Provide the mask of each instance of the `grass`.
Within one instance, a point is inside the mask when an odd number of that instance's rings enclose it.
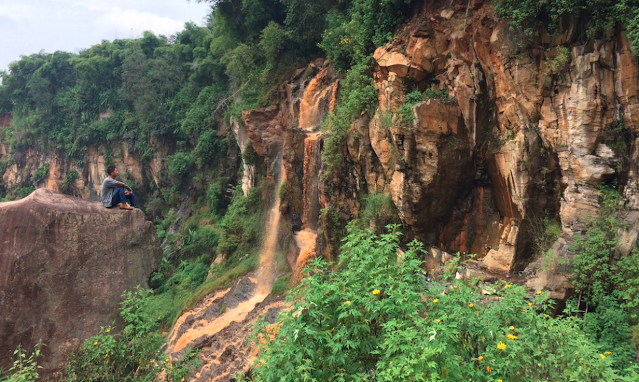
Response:
[[[196,290],[194,294],[185,301],[178,316],[192,309],[208,295],[219,290],[225,289],[231,286],[232,282],[254,270],[255,270],[258,264],[257,256],[250,256],[241,261],[235,266],[226,271],[218,277],[212,277],[208,279]]]
[[[271,291],[270,296],[275,296],[282,295],[286,292],[291,288],[290,281],[292,273],[289,272],[284,275],[278,278],[274,283]]]

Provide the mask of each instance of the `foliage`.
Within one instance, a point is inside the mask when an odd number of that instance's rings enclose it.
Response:
[[[363,64],[357,64],[349,70],[341,86],[339,99],[339,103],[334,112],[329,115],[324,123],[325,134],[324,141],[324,148],[322,152],[322,159],[326,166],[325,177],[330,174],[341,165],[343,158],[341,154],[341,150],[350,129],[351,122],[364,111],[371,111],[377,100],[377,93],[372,78],[369,74],[369,69],[367,65]]]
[[[598,345],[600,349],[615,347],[613,364],[617,370],[623,370],[634,361],[636,354],[636,347],[632,342],[631,324],[636,323],[639,311],[639,300],[636,295],[639,288],[639,253],[636,249],[627,257],[619,257],[616,250],[619,243],[618,230],[624,226],[618,215],[620,196],[614,188],[602,186],[601,191],[599,216],[586,222],[587,230],[581,235],[577,237],[570,250],[574,251],[572,267],[573,284],[578,292],[578,300],[574,303],[584,316],[584,330]]]
[[[227,149],[226,141],[218,138],[215,130],[210,130],[201,134],[198,140],[198,142],[193,152],[193,156],[196,162],[199,166],[203,166],[213,164],[215,158],[223,158],[226,153]]]
[[[243,195],[241,188],[238,187],[232,202],[229,206],[227,212],[219,225],[221,232],[218,247],[218,252],[224,255],[227,260],[239,258],[254,251],[261,244],[262,230],[262,219],[265,207],[262,197],[263,195],[259,188],[252,188],[247,196]]]
[[[282,313],[275,327],[263,327],[258,336],[262,347],[253,375],[255,381],[303,380],[340,381],[456,381],[465,380],[494,381],[501,379],[514,382],[535,380],[604,381],[624,380],[611,367],[615,354],[600,353],[590,338],[580,332],[581,319],[573,316],[554,318],[547,314],[551,304],[546,293],[529,296],[523,287],[509,284],[479,285],[477,281],[454,278],[455,267],[447,274],[445,282],[425,282],[418,257],[422,250],[421,244],[413,241],[399,258],[399,233],[393,232],[378,236],[372,232],[352,229],[342,248],[342,270],[332,273],[324,260],[315,260],[307,270],[310,275],[293,292],[291,299],[292,309]],[[491,298],[486,298],[481,292],[487,288]]]
[[[42,356],[41,352],[42,346],[46,346],[40,341],[35,346],[32,352],[29,355],[20,344],[13,352],[14,360],[12,365],[9,369],[6,377],[3,377],[1,370],[0,373],[0,382],[32,382],[39,379],[39,374],[38,370],[43,368],[37,364],[37,358]]]
[[[373,52],[375,48],[390,42],[397,25],[403,21],[408,12],[410,0],[355,0],[347,3],[349,8],[336,6],[327,13],[328,27],[324,32],[320,46],[325,52],[328,58],[338,70],[345,72],[351,67],[366,61],[368,56]]]
[[[639,34],[636,28],[639,24],[639,1],[633,0],[620,2],[611,0],[499,0],[495,4],[498,15],[509,22],[511,31],[520,35],[525,40],[529,41],[538,36],[539,30],[545,26],[552,33],[557,32],[561,23],[561,19],[569,15],[576,15],[587,23],[587,37],[591,38],[597,33],[611,30],[617,25],[623,25],[627,31],[635,52],[639,53]]]
[[[165,159],[168,164],[169,175],[174,181],[179,183],[186,179],[186,178],[191,172],[195,164],[191,153],[182,152],[178,152],[170,156]]]
[[[397,210],[390,194],[379,193],[377,194],[371,194],[363,199],[363,207],[359,215],[364,224],[365,227],[369,226],[371,221],[378,225],[380,222],[384,226],[396,220],[397,214]]]
[[[32,178],[32,182],[36,184],[40,183],[41,182],[46,179],[49,173],[49,167],[48,165],[44,165],[37,169]],[[0,171],[1,174],[4,171]]]
[[[65,373],[64,381],[72,382],[77,381],[147,381],[152,380],[177,382],[187,377],[194,368],[197,362],[194,352],[188,352],[184,360],[173,361],[164,355],[160,349],[164,341],[163,337],[157,332],[159,322],[149,315],[148,310],[150,291],[138,288],[136,290],[123,293],[123,300],[121,304],[121,316],[125,323],[124,329],[119,333],[115,333],[112,326],[102,327],[100,333],[84,341],[80,350],[72,356]]]
[[[78,179],[79,175],[77,171],[75,170],[69,170],[65,175],[65,177],[62,184],[63,189],[67,191],[71,191],[74,187],[74,182]]]
[[[21,199],[26,197],[36,190],[35,189],[34,186],[31,185],[29,186],[17,188],[14,192],[15,196],[15,199]]]
[[[571,60],[571,54],[568,48],[561,46],[556,46],[554,54],[554,58],[546,60],[547,71],[549,75],[557,75],[567,70]]]
[[[619,239],[617,232],[623,224],[615,215],[620,196],[613,188],[601,187],[601,209],[598,218],[585,222],[587,229],[586,234],[578,235],[570,248],[574,253],[572,265],[573,269],[573,283],[580,296],[580,301],[582,297],[587,303],[597,305],[601,300],[615,289],[613,275],[624,271],[616,269],[615,255]]]

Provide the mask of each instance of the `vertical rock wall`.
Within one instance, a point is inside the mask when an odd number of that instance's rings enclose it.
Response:
[[[88,201],[56,193],[46,189],[39,189],[20,201],[0,203],[0,320],[0,367],[6,370],[11,364],[14,350],[20,344],[29,351],[40,339],[47,345],[43,350],[44,375],[49,375],[63,366],[67,355],[85,339],[97,333],[101,326],[107,326],[118,320],[122,291],[134,289],[138,285],[145,287],[150,273],[157,267],[162,254],[152,222],[146,221],[141,210],[127,211],[104,208],[101,203]]]

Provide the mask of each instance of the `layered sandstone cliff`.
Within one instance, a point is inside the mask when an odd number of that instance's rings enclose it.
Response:
[[[447,251],[478,254],[483,268],[505,275],[525,269],[537,257],[533,247],[533,221],[544,217],[559,222],[563,233],[552,249],[556,256],[568,256],[573,235],[584,230],[583,219],[599,212],[599,185],[616,183],[627,200],[623,251],[627,252],[635,245],[639,230],[639,208],[637,167],[639,127],[639,87],[637,58],[624,34],[610,33],[590,39],[576,20],[563,20],[558,34],[550,35],[542,30],[539,39],[530,46],[522,49],[489,2],[475,1],[428,5],[398,32],[393,41],[375,52],[373,74],[380,95],[375,115],[362,115],[352,126],[343,155],[342,171],[318,186],[320,207],[330,207],[343,222],[356,218],[362,198],[372,193],[390,193],[409,237]],[[305,169],[310,158],[304,145],[309,133],[303,125],[305,92],[316,81],[321,83],[314,93],[326,95],[314,110],[320,117],[330,110],[326,89],[337,83],[329,69],[315,73],[321,80],[302,78],[300,74],[284,87],[282,103],[243,114],[248,135],[258,154],[269,158],[282,147],[287,175],[287,199],[283,203],[293,228],[296,215],[304,213],[303,197],[313,185],[305,183]],[[434,96],[413,106],[413,121],[403,124],[397,114],[408,92],[429,90]],[[569,284],[563,278],[554,285],[555,297],[565,297]],[[329,219],[322,222],[325,245],[330,241],[333,223]]]
[[[0,203],[0,317],[0,368],[10,367],[14,349],[19,345],[29,349],[41,339],[45,344],[43,362],[45,374],[59,369],[66,360],[66,355],[85,339],[95,334],[101,326],[107,326],[118,319],[121,293],[147,283],[148,278],[159,262],[161,252],[152,223],[145,220],[144,215],[140,210],[130,211],[103,208],[102,204],[55,193],[45,189],[39,189],[20,201]]]

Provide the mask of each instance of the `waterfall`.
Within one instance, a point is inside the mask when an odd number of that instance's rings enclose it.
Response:
[[[308,133],[304,141],[303,178],[303,210],[302,219],[303,227],[312,230],[317,230],[319,215],[319,197],[318,193],[319,177],[321,162],[321,154],[320,147],[321,137],[320,133]]]
[[[178,321],[169,337],[167,350],[170,354],[179,352],[184,349],[198,339],[207,336],[212,336],[224,329],[232,322],[242,322],[252,310],[270,294],[273,285],[276,272],[276,262],[275,257],[278,245],[277,240],[281,215],[280,210],[280,199],[277,192],[285,180],[285,174],[282,163],[282,157],[281,152],[274,162],[272,166],[280,172],[272,171],[275,181],[275,187],[273,193],[273,199],[265,229],[265,237],[259,260],[259,266],[254,278],[250,278],[250,281],[256,284],[255,290],[249,298],[210,321],[201,322],[201,325],[194,325],[186,323],[182,316]],[[228,291],[220,293],[222,297]],[[183,327],[187,327],[186,331],[181,331]]]

